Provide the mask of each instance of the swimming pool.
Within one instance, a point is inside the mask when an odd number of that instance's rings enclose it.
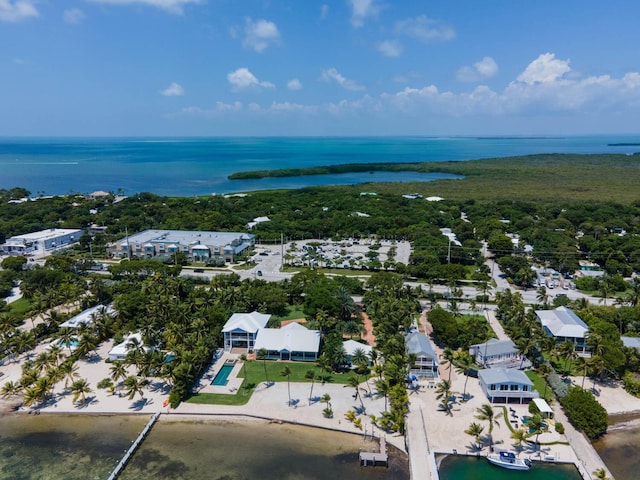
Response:
[[[233,365],[224,364],[221,368],[216,375],[214,379],[211,384],[215,386],[223,386],[227,384],[228,378],[230,373],[233,369]]]

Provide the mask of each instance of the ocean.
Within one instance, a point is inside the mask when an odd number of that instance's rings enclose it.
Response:
[[[123,480],[151,479],[194,480],[205,479],[216,480],[333,480],[345,478],[356,480],[409,480],[408,456],[394,449],[390,449],[390,468],[359,467],[358,451],[362,448],[371,449],[361,436],[302,426],[251,421],[205,420],[175,420],[170,416],[161,418],[132,457],[119,478]],[[9,415],[0,416],[0,480],[106,480],[149,417],[145,415]]]
[[[98,190],[122,192],[127,195],[140,192],[151,192],[159,195],[174,196],[206,195],[268,189],[295,188],[318,185],[337,185],[387,181],[428,181],[452,176],[406,172],[382,172],[234,181],[227,180],[228,174],[243,171],[321,166],[349,163],[462,161],[466,160],[543,153],[617,153],[630,154],[640,150],[640,136],[602,136],[536,137],[377,137],[329,138],[322,137],[252,138],[0,138],[0,188],[25,187],[34,195],[57,195],[71,193],[90,193]]]

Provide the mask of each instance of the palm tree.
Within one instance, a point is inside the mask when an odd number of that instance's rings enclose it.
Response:
[[[141,398],[144,398],[144,392],[143,387],[145,383],[136,376],[132,375],[125,378],[123,384],[125,389],[125,393],[130,401],[137,395],[135,394],[139,394]]]
[[[515,429],[511,434],[511,438],[515,440],[515,446],[519,446],[528,439],[528,434],[525,430],[519,429]]]
[[[19,383],[11,381],[7,381],[2,387],[1,392],[2,397],[5,398],[11,397],[17,395],[21,391],[21,387]]]
[[[532,434],[536,434],[536,438],[535,442],[538,446],[538,438],[540,434],[546,432],[548,429],[548,425],[547,423],[540,414],[536,414],[528,419],[527,426]]]
[[[86,402],[86,395],[93,391],[90,387],[88,381],[84,379],[80,379],[75,381],[74,381],[72,385],[70,390],[73,395],[72,400],[75,404],[80,398],[82,404]]]
[[[593,471],[593,474],[597,480],[612,480],[607,476],[607,472],[604,468],[600,468],[600,469]]]
[[[548,293],[547,295],[547,290],[545,286],[541,286],[536,290],[537,294],[536,299],[542,306],[546,307],[548,303],[549,297]]]
[[[288,404],[290,407],[291,403],[290,384],[290,377],[292,372],[289,366],[286,366],[281,370],[280,375],[284,377],[287,377],[288,399]]]
[[[469,370],[474,366],[474,360],[472,356],[466,351],[461,350],[461,351],[456,352],[454,366],[456,370],[456,373],[465,375],[465,380],[463,392],[463,399],[466,399],[466,388],[469,376],[468,375]]]
[[[330,418],[333,416],[333,412],[330,401],[331,401],[331,397],[328,393],[324,393],[320,400],[320,402],[321,402],[326,404],[326,408],[323,410],[323,414],[327,417]]]
[[[539,375],[543,378],[545,385],[543,396],[544,399],[546,399],[547,388],[548,384],[547,383],[547,379],[552,372],[553,370],[551,366],[547,363],[546,362],[541,364],[540,365],[537,370]]]
[[[266,364],[267,350],[263,348],[260,348],[256,353],[256,358],[263,361],[264,372],[265,374],[265,378],[267,386],[270,386],[270,382],[268,376]]]
[[[453,362],[455,358],[455,353],[451,348],[447,347],[446,347],[443,352],[442,357],[442,361],[440,362],[442,365],[446,365],[449,370],[448,375],[448,381],[450,382],[451,377],[451,373]]]
[[[378,393],[383,395],[384,397],[385,403],[384,410],[386,413],[387,409],[387,400],[390,389],[391,388],[389,382],[386,378],[381,378],[375,382],[375,385],[378,391]]]
[[[436,398],[442,401],[442,407],[445,412],[450,415],[452,414],[451,411],[452,408],[451,399],[452,394],[451,389],[451,382],[448,380],[443,380],[437,385],[436,392]]]
[[[73,361],[67,361],[62,363],[58,369],[60,376],[65,379],[65,386],[64,384],[65,389],[68,388],[69,382],[73,383],[79,376],[78,372],[79,368]]]
[[[569,373],[571,372],[572,364],[573,360],[579,357],[575,351],[575,346],[573,342],[569,340],[567,340],[558,346],[558,352],[559,356],[565,360],[565,370]]]
[[[489,429],[490,449],[492,448],[492,435],[494,424],[499,427],[499,423],[495,417],[495,413],[493,409],[490,404],[483,404],[482,406],[476,409],[477,415],[474,417],[483,421],[487,421],[489,425]]]
[[[480,437],[484,429],[484,427],[479,424],[475,422],[471,422],[470,427],[463,432],[473,437],[479,448],[482,449],[482,445],[480,439]]]
[[[355,389],[354,399],[358,399],[359,398],[361,405],[363,414],[364,412],[365,414],[365,409],[361,396],[359,392],[359,388],[360,382],[358,377],[357,376],[353,376],[348,379],[348,385]]]
[[[311,385],[309,397],[309,405],[311,405],[312,401],[312,394],[314,385],[314,381],[316,377],[315,371],[311,369],[310,369],[305,372],[305,379],[309,380],[311,381]]]
[[[110,367],[110,373],[112,381],[117,385],[120,380],[124,380],[127,376],[127,370],[124,362],[120,361],[114,361]]]
[[[240,358],[243,363],[242,366],[243,372],[243,376],[245,379],[247,378],[246,371],[247,356],[246,354],[242,354],[241,353]]]
[[[364,370],[369,364],[369,358],[365,353],[364,349],[360,348],[356,348],[356,349],[351,357],[351,362],[358,367],[358,370]]]

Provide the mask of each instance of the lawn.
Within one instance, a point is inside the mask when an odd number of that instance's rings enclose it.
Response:
[[[274,316],[274,320],[281,321],[291,320],[296,319],[305,318],[305,315],[302,310],[296,308],[291,306],[287,307],[287,312],[288,313],[282,316]]]
[[[224,394],[202,393],[191,396],[187,401],[188,403],[203,404],[232,405],[245,405],[250,399],[255,387],[259,384],[266,381],[263,361],[247,361],[245,378],[245,366],[240,371],[238,376],[245,379],[235,395]],[[311,362],[282,362],[266,361],[268,380],[272,382],[287,382],[287,377],[280,375],[285,365],[291,369],[290,382],[310,382],[305,377],[305,373],[309,370],[314,370],[317,376],[322,372]],[[325,383],[347,384],[350,378],[356,375],[352,370],[345,373],[337,373],[325,374]],[[318,377],[316,382],[322,383]],[[364,377],[360,378],[364,382]]]
[[[22,316],[29,310],[31,306],[29,300],[23,297],[9,304],[10,310],[13,313]]]
[[[546,381],[535,371],[530,370],[525,372],[529,379],[534,383],[534,387],[539,393],[541,398],[545,399],[549,403],[553,400],[554,396],[551,388],[547,386],[546,391],[546,396],[543,396],[545,392],[545,387]]]

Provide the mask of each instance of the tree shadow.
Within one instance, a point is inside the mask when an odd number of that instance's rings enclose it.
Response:
[[[84,409],[91,405],[97,404],[98,402],[97,398],[94,396],[90,396],[85,398],[85,400],[79,403],[74,401],[74,405],[76,409]]]
[[[138,411],[142,410],[145,406],[153,404],[155,402],[151,399],[141,398],[131,404],[129,408],[133,410]]]

